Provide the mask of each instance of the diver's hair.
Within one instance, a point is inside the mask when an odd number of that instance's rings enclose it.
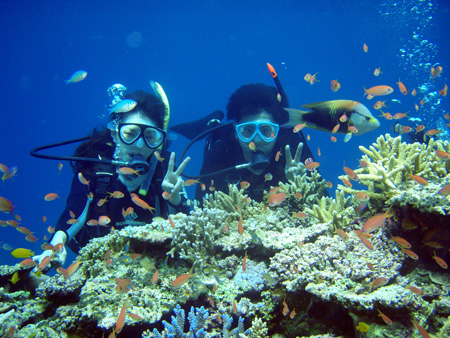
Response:
[[[275,87],[265,85],[265,84],[258,83],[256,84],[248,84],[242,86],[232,94],[227,105],[227,120],[234,120],[238,122],[245,116],[259,113],[264,110],[271,114],[276,123],[280,125],[287,123],[289,119],[288,113],[283,108],[277,97],[278,91]]]
[[[139,111],[154,121],[157,127],[163,129],[164,127],[165,106],[161,99],[157,96],[141,90],[138,90],[127,94],[123,97],[126,99],[131,99],[137,102],[137,104],[130,112],[124,113],[111,114],[110,118],[113,120],[117,118],[123,119],[130,115]]]
[[[74,153],[75,157],[99,158],[106,159],[112,159],[115,151],[115,145],[109,129],[103,128],[99,129],[95,128],[89,136],[89,139],[78,146]],[[72,165],[74,173],[82,172],[84,174],[91,177],[103,164],[94,164],[90,162],[81,161],[77,161]]]

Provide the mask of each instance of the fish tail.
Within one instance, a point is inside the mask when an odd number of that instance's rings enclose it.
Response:
[[[364,92],[365,90],[364,96],[368,95],[368,91],[363,85]]]
[[[304,114],[309,113],[308,111],[304,111],[299,109],[291,108],[284,108],[289,114],[289,121],[285,124],[282,126],[287,127],[292,127],[305,122],[302,117]]]

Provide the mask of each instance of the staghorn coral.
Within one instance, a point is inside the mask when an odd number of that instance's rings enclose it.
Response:
[[[321,223],[330,223],[330,228],[333,232],[337,228],[343,228],[343,226],[351,222],[352,218],[350,218],[355,216],[355,212],[351,204],[351,198],[349,197],[346,198],[344,192],[336,191],[336,199],[329,197],[322,197],[318,202],[318,203],[311,206],[306,206],[305,211],[307,214],[317,219]]]
[[[229,192],[230,193],[226,194],[220,191],[216,191],[212,194],[209,194],[204,200],[204,204],[205,208],[212,209],[217,209],[224,210],[232,216],[239,217],[239,213],[236,208],[243,210],[249,203],[249,198],[244,194],[244,190],[237,187],[237,186],[229,184]]]
[[[302,175],[295,175],[294,180],[291,180],[287,183],[279,182],[280,190],[284,191],[287,195],[292,195],[296,193],[301,193],[302,197],[300,201],[307,204],[311,206],[323,195],[323,191],[328,187],[326,183],[322,178],[318,171],[313,171],[310,176],[306,172]]]
[[[396,195],[401,185],[409,180],[411,174],[417,175],[425,179],[437,182],[448,175],[449,164],[444,161],[439,160],[435,153],[436,150],[450,151],[450,146],[448,142],[430,140],[428,144],[417,143],[409,144],[401,141],[401,136],[393,138],[388,133],[384,136],[379,136],[376,142],[372,145],[368,149],[362,146],[359,147],[364,154],[362,160],[368,163],[366,167],[355,170],[359,178],[359,183],[368,187],[367,193],[373,202],[377,200],[383,202]],[[345,186],[339,185],[337,189],[353,194],[359,191]],[[338,178],[348,178],[347,175],[343,175]]]

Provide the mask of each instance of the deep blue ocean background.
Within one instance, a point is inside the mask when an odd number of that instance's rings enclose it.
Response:
[[[39,239],[38,244],[26,242],[25,236],[11,227],[0,228],[0,241],[15,247],[31,248],[38,254],[48,225],[54,226],[64,206],[73,174],[68,163],[64,162],[62,173],[57,175],[57,161],[37,159],[28,155],[31,148],[87,135],[94,127],[104,123],[105,108],[111,101],[106,92],[113,83],[122,83],[130,90],[142,89],[150,91],[149,80],[155,80],[163,86],[170,101],[172,125],[202,117],[217,109],[225,110],[229,96],[243,84],[259,82],[274,85],[265,63],[270,62],[277,71],[292,106],[332,99],[351,99],[364,103],[375,116],[379,115],[372,107],[376,100],[369,101],[363,97],[363,88],[383,84],[392,86],[395,92],[385,99],[399,99],[401,104],[387,102],[391,113],[411,111],[411,116],[423,118],[429,129],[442,124],[442,117],[449,109],[448,97],[423,106],[416,114],[413,106],[428,93],[405,97],[399,91],[396,83],[400,77],[409,90],[427,84],[429,94],[444,87],[450,67],[448,32],[450,28],[449,2],[445,1],[287,1],[105,1],[99,2],[77,1],[0,1],[0,21],[1,47],[0,51],[1,135],[0,163],[19,168],[17,176],[0,184],[0,195],[9,199],[16,205],[15,212],[22,217],[21,225],[32,230]],[[316,155],[319,146],[323,154],[317,158],[323,177],[334,184],[333,193],[341,173],[344,159],[347,166],[357,168],[360,156],[359,145],[369,146],[381,134],[391,132],[394,122],[380,118],[381,128],[343,143],[340,134],[337,143],[330,142],[330,134],[307,129],[304,133],[312,136],[309,145]],[[187,153],[193,159],[184,172],[193,176],[199,172],[204,144],[200,142]],[[79,69],[88,71],[88,77],[82,82],[67,85],[63,82]],[[0,264],[13,264],[21,261],[10,256],[10,251],[0,249]],[[434,81],[430,81],[430,67],[437,63],[443,66],[443,75]],[[179,135],[170,148],[179,155],[188,141]],[[51,154],[72,155],[75,145],[51,151]],[[317,73],[319,81],[312,86],[303,79],[306,73]],[[48,192],[58,192],[62,199],[51,202],[43,201]],[[329,88],[332,79],[338,79],[342,88],[336,93]],[[372,72],[379,66],[384,73],[376,78]],[[1,213],[0,220],[10,220],[12,215]],[[363,51],[364,42],[369,48],[368,54]],[[44,215],[48,217],[46,224],[41,221]]]

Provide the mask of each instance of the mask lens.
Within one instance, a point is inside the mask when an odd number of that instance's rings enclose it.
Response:
[[[246,123],[238,125],[237,124],[236,129],[238,134],[243,141],[249,141],[254,137],[256,130],[256,125],[252,123]]]
[[[160,145],[163,140],[163,133],[156,129],[150,128],[151,127],[147,128],[146,128],[144,133],[145,139],[150,148],[151,147],[156,147]]]
[[[122,141],[126,144],[130,144],[136,141],[139,136],[140,136],[141,130],[139,126],[135,125],[122,125],[119,131]]]
[[[275,126],[267,124],[262,124],[259,126],[260,136],[261,134],[263,138],[267,140],[269,140],[274,139],[277,132]]]

